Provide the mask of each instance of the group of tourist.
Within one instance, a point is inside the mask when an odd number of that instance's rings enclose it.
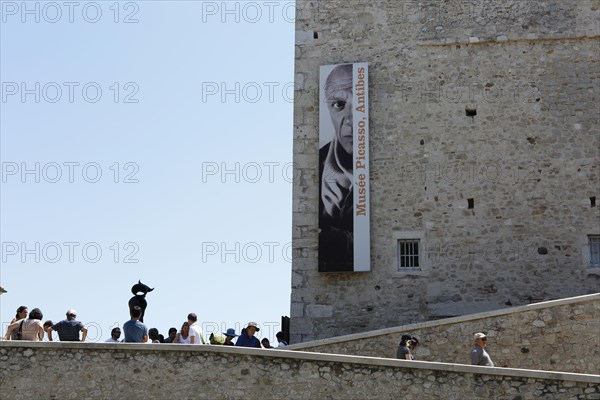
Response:
[[[123,325],[124,337],[123,342],[146,343],[197,344],[206,344],[249,347],[260,348],[274,348],[270,344],[269,340],[265,338],[261,341],[254,335],[261,330],[256,322],[249,322],[238,336],[234,328],[229,328],[221,334],[212,333],[207,341],[204,335],[196,314],[192,313],[188,314],[187,319],[182,325],[179,331],[174,327],[170,328],[166,338],[159,333],[158,329],[154,328],[149,329],[139,320],[141,311],[138,307],[134,307],[131,311],[131,319]],[[119,342],[121,331],[119,328],[114,328],[111,332],[111,338],[105,342]],[[276,334],[279,348],[288,345],[284,339],[284,335],[281,331]]]
[[[65,319],[57,323],[48,320],[42,323],[43,313],[39,308],[35,308],[29,312],[27,306],[20,306],[17,310],[15,315],[8,328],[3,340],[18,340],[41,341],[47,336],[48,341],[53,341],[53,331],[57,332],[60,341],[86,341],[87,329],[81,322],[76,320],[77,312],[73,309],[67,310]]]
[[[273,348],[267,338],[260,340],[254,335],[261,330],[256,322],[249,322],[238,336],[234,328],[229,328],[220,335],[212,333],[206,341],[196,313],[189,313],[186,320],[182,325],[179,331],[173,327],[168,330],[167,338],[160,334],[157,328],[148,329],[142,321],[142,310],[139,306],[135,306],[130,309],[130,319],[124,323],[122,328],[116,327],[112,329],[110,338],[105,342],[154,343],[190,344],[206,344],[262,348]],[[15,316],[8,328],[3,340],[17,340],[42,341],[46,334],[48,341],[53,341],[53,332],[56,331],[60,341],[78,341],[85,342],[88,331],[84,324],[76,319],[78,313],[73,309],[67,310],[65,319],[57,323],[48,320],[42,323],[43,315],[39,308],[35,308],[29,312],[27,306],[20,306],[17,310]],[[487,336],[483,333],[475,333],[473,345],[470,352],[471,365],[494,366],[490,356],[485,349],[487,342]],[[403,360],[414,360],[419,341],[417,337],[407,334],[403,334],[397,350],[396,357]],[[283,347],[288,345],[283,334],[280,330],[276,335],[278,343],[276,347]],[[125,337],[120,340],[123,332]]]
[[[262,348],[273,348],[267,338],[260,340],[254,335],[261,330],[256,322],[249,322],[239,335],[231,327],[221,334],[212,333],[206,341],[196,314],[192,313],[188,314],[187,319],[182,325],[179,331],[174,327],[170,328],[166,338],[160,334],[157,328],[148,329],[142,321],[142,310],[139,306],[135,306],[130,309],[130,319],[123,324],[122,328],[116,327],[111,330],[111,337],[105,342],[156,343],[193,344],[210,344]],[[60,341],[78,341],[85,342],[88,330],[83,323],[76,320],[77,312],[72,309],[67,310],[65,319],[55,324],[50,319],[42,323],[43,315],[39,308],[35,308],[29,312],[27,306],[20,306],[17,310],[15,315],[8,328],[3,340],[16,340],[43,341],[45,334],[49,342],[53,340],[53,331],[57,332]],[[284,333],[280,331],[276,335],[278,343],[276,347],[282,347],[288,344],[285,340]],[[123,332],[124,338],[120,339]]]
[[[488,366],[494,367],[494,364],[485,348],[487,344],[487,336],[483,333],[479,332],[474,334],[474,341],[470,353],[471,365]],[[404,360],[414,360],[415,356],[414,354],[416,349],[419,344],[419,340],[414,336],[407,334],[403,334],[396,353],[396,358]]]

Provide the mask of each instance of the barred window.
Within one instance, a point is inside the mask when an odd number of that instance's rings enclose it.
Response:
[[[589,238],[590,258],[590,267],[600,267],[600,235],[589,235],[588,238]]]
[[[419,239],[401,239],[397,241],[398,265],[398,270],[401,271],[409,269],[414,270],[420,269]]]

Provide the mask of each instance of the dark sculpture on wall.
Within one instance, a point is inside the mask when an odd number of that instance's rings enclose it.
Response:
[[[131,312],[135,306],[139,306],[142,310],[140,320],[138,321],[143,322],[144,317],[146,306],[147,308],[147,302],[145,298],[146,294],[154,290],[154,288],[150,288],[146,285],[138,281],[138,284],[136,284],[130,289],[134,295],[129,301],[128,305]]]

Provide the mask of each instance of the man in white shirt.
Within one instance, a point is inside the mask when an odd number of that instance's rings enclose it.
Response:
[[[190,340],[190,344],[206,344],[203,336],[201,327],[198,321],[196,313],[189,313],[188,316],[188,322],[190,326],[189,335]]]
[[[119,327],[116,327],[111,330],[111,338],[108,339],[104,342],[111,343],[118,343],[120,342],[119,339],[121,335],[121,331]]]

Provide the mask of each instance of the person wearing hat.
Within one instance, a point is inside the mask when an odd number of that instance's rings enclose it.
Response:
[[[227,332],[222,332],[223,335],[225,335],[225,343],[224,341],[223,345],[233,346],[235,345],[232,341],[234,338],[240,336],[238,335],[237,335],[234,328],[229,328],[225,331]]]
[[[238,338],[235,345],[236,346],[262,348],[260,341],[253,335],[257,332],[261,330],[255,322],[249,322],[246,328]]]
[[[413,360],[413,357],[409,346],[411,339],[412,341],[412,336],[407,334],[403,334],[397,350],[397,357],[398,359],[409,360]]]
[[[470,356],[472,365],[487,366],[493,367],[494,364],[489,355],[485,349],[487,342],[487,336],[483,333],[474,333],[474,343],[471,349]]]
[[[413,335],[412,335],[410,340],[407,343],[409,348],[411,352],[412,360],[415,360],[416,358],[415,353],[416,355],[416,350],[420,343],[417,337]]]
[[[76,320],[76,311],[73,309],[69,309],[66,313],[67,318],[47,328],[48,341],[52,341],[52,330],[57,331],[59,336],[59,341],[80,341],[79,332],[82,332],[81,341],[85,342],[88,330],[87,329],[82,322]]]

